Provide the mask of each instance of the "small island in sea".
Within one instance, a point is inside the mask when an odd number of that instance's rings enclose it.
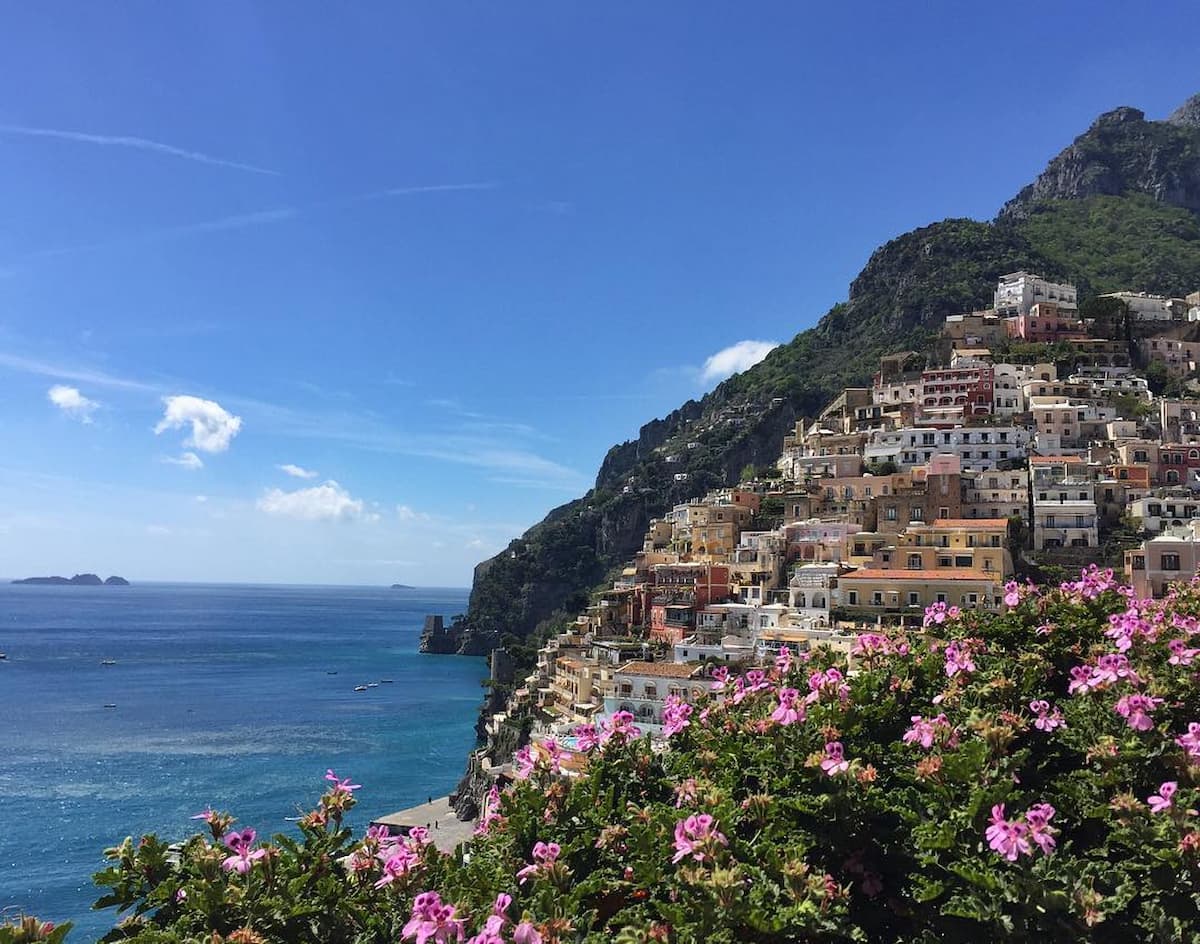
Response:
[[[115,575],[102,580],[98,575],[90,573],[83,574],[77,574],[70,578],[59,576],[31,577],[13,580],[13,584],[69,586],[130,586],[129,580]]]
[[[418,589],[412,586],[397,583],[390,586],[390,589],[397,590],[409,590]]]

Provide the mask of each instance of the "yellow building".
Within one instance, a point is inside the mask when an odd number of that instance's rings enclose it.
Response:
[[[1002,592],[993,575],[975,569],[919,570],[897,569],[864,569],[839,576],[835,596],[837,618],[856,622],[918,624],[922,622],[925,608],[938,602],[967,609],[995,609],[1000,605]]]

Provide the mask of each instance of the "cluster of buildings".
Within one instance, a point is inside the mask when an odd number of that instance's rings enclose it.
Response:
[[[1200,291],[1182,299],[1124,292],[1097,310],[1122,312],[1121,324],[1081,314],[1075,288],[1019,271],[999,279],[992,309],[948,317],[934,353],[901,352],[884,357],[870,387],[844,389],[815,419],[801,421],[784,441],[776,465],[737,487],[720,489],[678,505],[649,524],[641,550],[574,623],[546,644],[532,673],[516,688],[494,729],[513,711],[534,718],[534,734],[568,736],[572,728],[624,710],[646,730],[657,731],[668,695],[690,698],[702,691],[714,666],[767,659],[780,649],[829,646],[849,653],[859,631],[890,626],[920,627],[926,607],[939,602],[970,609],[1002,608],[1003,585],[1019,573],[1102,562],[1124,566],[1126,579],[1145,595],[1161,595],[1170,581],[1192,576],[1200,567],[1200,398],[1154,396],[1148,377],[1150,364],[1160,363],[1169,377],[1189,378],[1200,354]],[[681,468],[692,441],[667,446],[666,461]]]

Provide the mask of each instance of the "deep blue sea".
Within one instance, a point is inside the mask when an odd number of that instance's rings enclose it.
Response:
[[[352,822],[363,827],[370,818],[449,793],[463,769],[486,670],[484,659],[421,655],[416,648],[424,614],[463,612],[466,590],[398,590],[359,588],[147,584],[125,587],[0,586],[0,725],[0,909],[77,922],[69,942],[95,941],[113,922],[113,913],[89,911],[98,893],[91,883],[105,847],[146,831],[177,839],[195,830],[190,815],[211,804],[265,835],[294,828],[285,820],[322,793],[327,766],[363,785]],[[354,685],[393,679],[361,693]]]

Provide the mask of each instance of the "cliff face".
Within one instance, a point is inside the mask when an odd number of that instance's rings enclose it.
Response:
[[[559,507],[495,557],[477,566],[460,651],[485,653],[507,633],[522,637],[555,612],[574,614],[587,603],[587,593],[638,549],[649,519],[712,488],[735,483],[743,466],[770,464],[799,417],[812,417],[843,386],[868,384],[882,354],[904,349],[926,350],[946,315],[988,307],[996,278],[1019,268],[1077,281],[1084,292],[1153,287],[1174,291],[1200,288],[1200,101],[1197,95],[1165,122],[1149,122],[1136,109],[1121,108],[1102,116],[1007,205],[994,223],[952,218],[902,234],[876,251],[850,287],[848,299],[747,372],[731,377],[707,395],[643,426],[637,438],[611,448],[603,461],[593,488],[582,498]]]
[[[1200,96],[1192,97],[1165,122],[1147,121],[1142,111],[1125,106],[1101,115],[1091,127],[1051,161],[1046,170],[1002,209],[1001,217],[1022,217],[1032,205],[1045,200],[1075,200],[1098,195],[1118,196],[1137,193],[1146,195],[1160,203],[1200,213]]]

